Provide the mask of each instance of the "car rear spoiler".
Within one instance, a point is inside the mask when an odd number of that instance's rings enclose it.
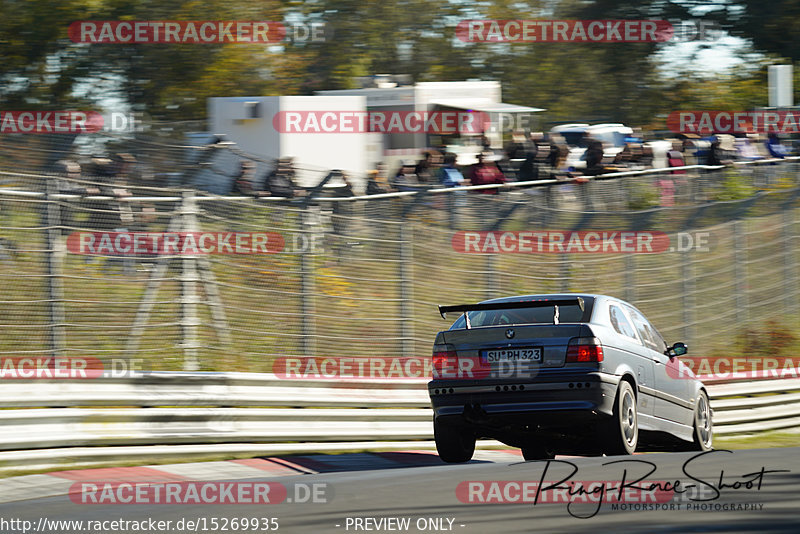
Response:
[[[445,306],[439,305],[438,308],[443,319],[445,319],[448,312],[457,312],[462,313],[466,316],[467,328],[470,328],[469,319],[466,312],[475,311],[482,311],[533,308],[554,306],[554,324],[558,324],[558,307],[578,305],[582,311],[586,310],[583,297],[571,297],[569,298],[517,301],[468,304]]]

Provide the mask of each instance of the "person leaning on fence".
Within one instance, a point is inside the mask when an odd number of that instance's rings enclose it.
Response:
[[[58,160],[55,165],[55,172],[62,177],[56,181],[58,193],[83,196],[100,193],[100,189],[94,186],[87,187],[77,181],[81,178],[81,167],[76,161],[70,160]],[[60,223],[62,227],[62,235],[70,234],[74,229],[77,202],[69,200],[63,200],[59,202],[60,208]]]
[[[126,165],[127,158],[92,158],[90,172],[95,176],[91,179],[98,183],[99,189],[98,193],[103,196],[113,197],[113,200],[91,200],[82,207],[89,212],[87,226],[92,231],[115,232],[133,231],[135,220],[131,204],[123,200],[133,195],[127,187],[127,180],[130,167]],[[127,274],[133,273],[133,262],[131,258],[112,257],[107,258],[106,268],[120,263]]]
[[[234,176],[234,182],[232,188],[232,193],[237,195],[256,196],[258,192],[255,189],[254,183],[255,173],[255,162],[248,160],[241,160],[238,171]]]
[[[527,146],[527,150],[524,154],[524,160],[520,165],[518,172],[518,181],[523,182],[539,180],[539,166],[537,162],[538,152],[538,147],[534,138],[532,136],[530,141]]]
[[[712,166],[718,166],[722,164],[722,157],[723,157],[721,145],[721,140],[715,136],[711,141],[710,145],[707,152],[706,157],[705,165]]]
[[[698,164],[697,151],[697,141],[700,139],[698,135],[694,134],[680,134],[676,137],[681,141],[680,151],[682,152],[685,165],[690,166]]]
[[[419,183],[430,183],[432,180],[430,174],[432,170],[432,154],[429,150],[423,153],[423,158],[418,161],[414,169],[414,173],[416,176]]]
[[[789,155],[789,150],[786,146],[782,144],[781,140],[776,132],[769,132],[766,142],[766,147],[771,157],[782,159]]]
[[[491,154],[482,153],[477,156],[478,161],[473,167],[471,179],[471,185],[478,185],[501,184],[506,183],[507,180],[497,165],[495,161],[489,161]],[[497,189],[482,189],[476,191],[479,193],[497,195],[500,191]]]
[[[551,179],[563,179],[567,157],[569,153],[569,147],[563,142],[563,138],[553,137],[550,141],[549,151],[544,162],[547,167],[549,167]]]
[[[583,173],[588,176],[596,176],[604,173],[605,169],[603,164],[604,154],[604,150],[602,142],[590,139],[585,154],[586,167]],[[630,156],[630,152],[628,152],[628,157]]]
[[[420,184],[414,171],[414,164],[405,162],[399,167],[392,184],[399,192],[416,191],[420,190]]]
[[[439,183],[446,188],[452,188],[462,185],[465,180],[462,174],[456,167],[456,155],[453,153],[447,153],[444,157],[444,163],[439,172]]]
[[[333,238],[332,249],[338,261],[343,254],[346,244],[346,238],[350,224],[353,211],[353,205],[352,201],[334,201],[332,206],[331,223],[333,231]],[[337,198],[349,198],[355,196],[351,182],[346,174],[342,172],[341,177],[343,185],[334,189],[334,196]]]
[[[391,210],[394,205],[393,199],[378,199],[365,202],[365,214],[369,220],[381,220],[391,217]],[[384,184],[380,170],[376,169],[372,169],[367,172],[367,176],[366,195],[379,195],[392,192],[389,186]],[[381,228],[377,223],[376,225],[372,225],[374,237],[379,237]]]
[[[461,172],[456,168],[456,155],[453,153],[445,153],[443,161],[443,166],[440,170],[439,175],[439,182],[443,188],[454,188],[464,185],[465,179]],[[459,218],[458,213],[462,207],[466,205],[465,191],[456,191],[445,194],[444,203],[449,214],[449,219],[451,228],[455,229]]]
[[[386,188],[379,182],[379,172],[376,168],[367,172],[367,176],[366,195],[374,195],[387,193],[390,191]]]
[[[117,176],[116,172],[118,168],[109,158],[93,158],[91,170],[95,181],[99,182],[99,195],[112,196],[116,199],[112,201],[92,201],[86,206],[90,212],[89,217],[89,227],[94,230],[109,231],[120,229],[127,229],[133,221],[133,215],[130,205],[126,202],[122,202],[121,199],[130,197],[131,193],[125,186],[126,173]]]
[[[348,201],[338,201],[332,203],[332,221],[335,233],[343,235],[346,227],[343,218],[352,216],[352,202]],[[334,197],[339,198],[349,198],[355,196],[351,182],[346,174],[342,172],[341,179],[344,184],[334,189]]]
[[[306,192],[295,184],[295,171],[292,157],[284,157],[277,160],[276,166],[267,176],[265,182],[265,189],[269,195],[274,197],[293,198],[297,196],[304,196]]]

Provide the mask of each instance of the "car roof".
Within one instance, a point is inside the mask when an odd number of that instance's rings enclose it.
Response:
[[[596,135],[611,133],[615,133],[624,135],[628,136],[633,134],[633,129],[628,127],[604,127],[590,128],[585,131],[589,136]]]
[[[584,132],[591,126],[587,123],[572,123],[568,124],[564,124],[556,126],[551,128],[550,132],[555,133],[577,133]]]

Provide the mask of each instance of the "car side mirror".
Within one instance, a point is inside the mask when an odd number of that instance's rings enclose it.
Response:
[[[688,352],[688,348],[686,344],[682,342],[676,342],[670,347],[664,353],[671,358],[685,355]]]

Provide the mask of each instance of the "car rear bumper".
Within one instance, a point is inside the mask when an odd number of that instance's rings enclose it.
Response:
[[[502,424],[513,421],[525,421],[547,424],[560,421],[565,414],[571,417],[569,424],[574,424],[574,419],[582,414],[588,416],[603,414],[611,416],[615,396],[620,377],[595,371],[586,373],[564,374],[543,379],[542,375],[531,381],[495,381],[484,383],[474,381],[469,384],[441,380],[429,382],[428,388],[435,417],[444,419],[454,424],[478,424],[483,425]]]

